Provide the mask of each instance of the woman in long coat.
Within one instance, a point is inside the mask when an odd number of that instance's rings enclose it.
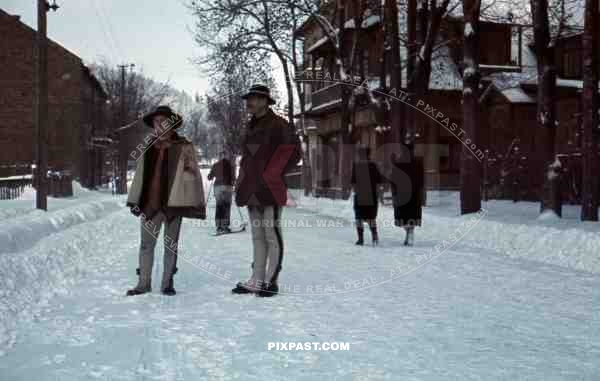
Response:
[[[404,156],[393,161],[391,180],[391,187],[393,200],[395,225],[404,228],[406,232],[404,245],[408,246],[412,246],[414,242],[414,227],[421,226],[422,220],[422,208],[424,192],[424,171],[422,158],[417,157],[409,153],[414,151],[407,149]]]
[[[373,244],[378,244],[378,235],[376,221],[378,210],[378,186],[381,181],[380,173],[375,163],[369,159],[370,151],[368,147],[360,146],[358,152],[358,159],[353,163],[353,167],[351,181],[354,191],[354,209],[358,239],[355,244],[360,245],[364,245],[364,225],[365,221],[369,225],[372,237]]]

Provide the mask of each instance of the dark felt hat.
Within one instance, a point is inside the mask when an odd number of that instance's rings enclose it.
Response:
[[[270,90],[267,86],[258,84],[251,86],[247,93],[245,93],[241,98],[246,99],[251,96],[260,96],[265,97],[267,98],[270,105],[272,105],[276,103],[274,99],[271,97]]]
[[[151,112],[147,114],[143,117],[143,122],[149,127],[153,128],[153,118],[158,115],[162,115],[166,117],[171,125],[167,126],[174,129],[181,127],[183,123],[183,117],[172,110],[169,106],[161,105]]]

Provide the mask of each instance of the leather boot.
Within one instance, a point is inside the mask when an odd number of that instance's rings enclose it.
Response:
[[[170,272],[170,274],[165,273],[163,276],[163,280],[162,284],[161,291],[164,295],[168,295],[171,296],[176,294],[176,292],[174,288],[173,277],[175,273],[177,273],[178,269],[176,267],[174,270]]]
[[[177,270],[176,263],[177,265],[177,252],[174,251],[165,247],[165,251],[163,259],[163,274],[161,286],[161,292],[166,295],[175,295],[176,293],[173,284],[173,277]]]
[[[139,278],[138,283],[136,287],[127,291],[126,295],[131,296],[138,295],[146,293],[151,292],[151,275],[153,264],[153,258],[152,256],[140,254],[139,261],[140,267],[136,271]]]

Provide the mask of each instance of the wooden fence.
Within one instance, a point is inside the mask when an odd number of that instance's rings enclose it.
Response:
[[[0,200],[7,200],[18,199],[27,187],[32,187],[32,179],[31,175],[26,175],[24,176],[15,176],[7,178],[0,178]]]

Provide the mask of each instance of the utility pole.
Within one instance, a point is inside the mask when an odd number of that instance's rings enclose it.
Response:
[[[126,130],[120,130],[119,143],[119,151],[118,174],[120,179],[117,194],[127,194],[127,166],[128,160],[126,139],[125,138]],[[126,104],[125,106],[126,72],[127,68],[133,69],[136,65],[132,63],[128,64],[117,65],[121,71],[120,98],[120,119],[121,127],[126,125]]]
[[[47,180],[48,162],[48,133],[47,128],[48,106],[48,96],[47,41],[47,26],[46,19],[47,13],[51,8],[54,12],[59,8],[54,0],[52,6],[45,0],[37,0],[38,16],[38,26],[36,36],[36,75],[35,98],[35,122],[36,134],[35,147],[36,169],[35,177],[36,179],[36,209],[47,210],[47,204],[48,184]]]

